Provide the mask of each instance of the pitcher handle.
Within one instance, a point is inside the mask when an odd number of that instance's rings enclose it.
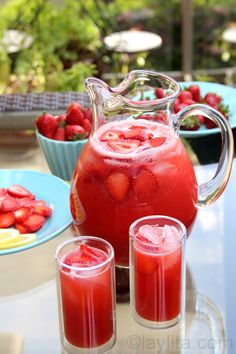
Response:
[[[208,106],[201,104],[194,104],[186,107],[176,114],[174,122],[174,127],[177,132],[185,119],[191,115],[195,115],[197,114],[202,115],[210,119],[218,125],[221,131],[222,143],[220,159],[214,176],[211,180],[202,184],[198,186],[198,207],[206,206],[216,201],[223,192],[227,184],[228,180],[230,176],[232,166],[234,151],[234,141],[232,131],[227,120],[223,116],[223,115],[216,110]]]

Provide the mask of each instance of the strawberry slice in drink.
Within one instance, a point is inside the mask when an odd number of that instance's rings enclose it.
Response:
[[[69,253],[64,257],[63,262],[65,264],[72,267],[74,266],[81,267],[87,267],[99,264],[106,260],[107,258],[106,254],[102,251],[96,248],[92,247],[89,246],[85,244],[81,244],[79,249],[75,251],[73,251]]]
[[[136,236],[137,239],[144,242],[149,243],[159,248],[160,251],[170,251],[176,248],[180,245],[179,243],[181,235],[179,231],[178,231],[176,227],[169,225],[160,226],[157,224],[155,225],[144,225],[140,227]]]
[[[119,140],[119,139],[124,137],[124,135],[122,131],[116,130],[108,130],[106,131],[101,135],[100,140],[103,141],[108,141]]]
[[[71,252],[64,257],[63,262],[65,264],[69,266],[78,265],[78,266],[80,265],[81,257],[80,251],[73,251],[75,252]]]
[[[115,201],[122,202],[124,199],[128,191],[129,187],[129,177],[123,173],[121,172],[112,172],[108,177],[106,181],[106,186],[108,190],[111,195],[115,200]]]
[[[152,147],[156,147],[160,146],[165,143],[166,139],[166,137],[155,137],[151,139],[150,140],[149,142]]]
[[[145,127],[141,126],[131,126],[129,130],[126,132],[124,134],[125,139],[136,139],[142,141],[144,141],[148,139],[148,136]]]
[[[134,189],[137,200],[140,201],[148,203],[152,197],[154,196],[158,187],[158,181],[155,174],[151,171],[147,169],[143,168],[139,174],[138,174],[134,180]]]
[[[136,139],[126,139],[128,140],[110,141],[108,142],[108,146],[114,151],[120,153],[129,153],[133,151],[138,148],[141,144],[141,141]]]
[[[106,254],[100,250],[97,249],[93,247],[91,247],[85,244],[81,244],[80,248],[81,254],[82,256],[86,256],[87,257],[92,261],[96,261],[97,265],[98,264],[106,260],[107,258]]]
[[[136,235],[137,239],[145,241],[149,243],[157,245],[157,244],[161,244],[162,240],[162,228],[158,227],[155,225],[144,225],[139,228],[137,236]]]

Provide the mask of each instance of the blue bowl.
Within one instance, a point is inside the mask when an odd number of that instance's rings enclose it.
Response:
[[[78,159],[82,150],[84,146],[88,139],[76,141],[69,142],[71,141],[59,141],[47,138],[41,134],[36,130],[36,135],[40,146],[42,150],[47,161],[49,167],[52,174],[64,180],[71,180],[72,175]]]

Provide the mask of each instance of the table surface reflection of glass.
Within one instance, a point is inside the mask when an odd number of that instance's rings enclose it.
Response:
[[[135,323],[130,316],[129,303],[117,304],[117,321],[118,337],[116,345],[109,353],[140,353],[144,354],[155,353],[176,354],[223,353],[232,354],[236,352],[236,307],[235,303],[236,295],[236,258],[235,254],[236,244],[236,160],[234,160],[233,171],[228,185],[225,192],[215,204],[199,211],[198,217],[191,235],[187,243],[187,311],[185,321],[178,325],[166,330],[157,331],[144,328]],[[61,352],[59,335],[56,291],[54,273],[54,256],[56,245],[74,234],[73,230],[70,226],[64,233],[47,243],[27,251],[0,257],[0,333],[7,334],[13,343],[17,335],[23,339],[22,354],[55,354]],[[47,165],[38,148],[34,147],[26,151],[18,151],[17,157],[12,149],[1,149],[0,156],[1,168],[25,168],[49,172]],[[216,164],[195,167],[199,181],[207,180],[215,173]],[[3,349],[3,341],[0,336],[0,354],[6,354],[11,353],[7,348]],[[21,352],[16,350],[11,352],[15,354]]]

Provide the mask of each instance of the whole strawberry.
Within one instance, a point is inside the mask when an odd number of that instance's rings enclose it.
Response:
[[[84,128],[79,125],[66,125],[65,128],[65,138],[67,141],[71,141],[82,140],[87,138],[88,134],[84,129]]]
[[[195,131],[199,129],[201,127],[202,121],[202,116],[198,115],[194,116],[191,116],[189,117],[182,123],[181,128],[183,130],[191,131]]]
[[[86,118],[86,120],[85,118],[82,124],[82,126],[84,129],[88,134],[88,136],[91,132],[92,125],[89,119]]]
[[[66,128],[62,127],[59,126],[56,130],[56,131],[53,137],[54,140],[63,141],[65,141],[65,129]]]
[[[84,109],[83,107],[83,112],[86,120],[87,118],[90,122],[91,124],[93,121],[93,116],[91,108],[85,107]]]
[[[200,102],[201,99],[200,88],[197,84],[193,84],[188,87],[188,91],[191,92],[192,96],[192,99],[196,102]]]
[[[186,100],[193,100],[193,98],[191,92],[190,92],[186,90],[185,90],[183,91],[182,91],[178,97],[178,99],[179,99],[181,103],[185,103]]]
[[[64,127],[66,124],[66,116],[63,114],[59,115],[56,117],[58,127]]]
[[[210,92],[205,95],[203,100],[205,101],[203,102],[213,107],[217,106],[219,105],[221,101],[221,97],[218,95],[214,93],[212,93]]]
[[[83,112],[81,109],[81,105],[78,103],[74,102],[69,105],[67,109],[66,120],[66,124],[71,125],[82,125],[82,123],[85,117]]]
[[[155,90],[155,94],[158,99],[161,99],[165,97],[165,92],[163,88],[156,88]]]
[[[55,117],[51,114],[47,113],[43,113],[43,114],[36,118],[36,126],[39,132],[46,137],[52,139],[54,135],[57,128],[57,122]]]

